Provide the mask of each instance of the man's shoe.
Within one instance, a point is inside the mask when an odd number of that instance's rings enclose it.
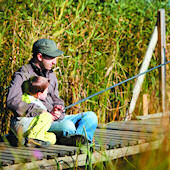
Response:
[[[89,151],[92,152],[96,151],[95,150],[95,143],[93,143],[89,141],[87,142],[89,143],[87,143],[83,145],[82,144],[81,151],[83,153],[88,154]]]
[[[86,137],[83,135],[74,134],[74,135],[63,136],[58,139],[58,144],[72,146],[78,146],[80,144],[85,144],[87,141]]]
[[[31,147],[46,147],[50,146],[50,142],[46,141],[44,141],[36,139],[27,138],[26,141],[26,146]]]

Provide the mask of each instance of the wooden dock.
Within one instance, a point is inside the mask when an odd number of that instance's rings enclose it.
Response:
[[[107,124],[99,125],[96,130],[94,139],[95,143],[95,148],[88,155],[89,150],[85,147],[75,147],[60,145],[56,145],[45,148],[34,148],[21,146],[19,147],[13,147],[6,145],[2,142],[0,144],[0,164],[2,169],[30,169],[35,168],[40,169],[44,168],[45,169],[49,168],[55,169],[60,166],[63,169],[79,166],[84,166],[90,160],[93,164],[97,162],[112,160],[122,157],[132,155],[143,152],[156,149],[160,147],[164,134],[161,124],[161,118],[152,118],[154,119],[140,120],[136,120],[116,122],[111,123]]]

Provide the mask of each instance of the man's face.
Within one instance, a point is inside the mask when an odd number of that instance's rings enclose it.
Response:
[[[54,65],[56,65],[56,57],[54,58],[44,55],[42,55],[42,60],[40,64],[40,66],[42,70],[46,69],[47,70],[51,70]]]

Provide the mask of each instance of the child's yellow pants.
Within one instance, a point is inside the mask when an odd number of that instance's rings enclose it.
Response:
[[[32,139],[36,139],[44,141],[48,141],[52,144],[55,144],[56,142],[56,136],[55,134],[51,132],[47,132],[49,129],[52,123],[52,115],[50,113],[46,112],[45,112],[41,114],[33,118],[33,119],[30,124],[26,133],[28,135],[27,137]]]

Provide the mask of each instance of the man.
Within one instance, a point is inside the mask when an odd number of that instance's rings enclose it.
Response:
[[[39,115],[44,111],[37,105],[32,103],[29,104],[21,100],[23,94],[22,90],[22,86],[23,82],[33,76],[42,76],[47,78],[51,81],[48,89],[48,93],[46,99],[42,101],[45,106],[50,113],[55,114],[56,120],[53,122],[49,131],[53,132],[56,134],[58,142],[62,144],[75,145],[76,141],[79,137],[84,140],[83,136],[86,136],[89,142],[92,142],[94,132],[97,126],[97,117],[94,112],[89,112],[81,113],[74,115],[65,115],[64,104],[63,100],[59,98],[58,86],[58,82],[56,76],[51,68],[56,64],[56,57],[64,53],[57,48],[56,44],[53,40],[47,39],[40,39],[33,44],[33,57],[28,64],[21,67],[18,71],[14,73],[9,89],[7,99],[7,106],[14,112],[14,116],[11,120],[11,127],[17,131],[20,126],[18,122],[19,117],[25,117],[25,123],[29,125],[33,117]]]

